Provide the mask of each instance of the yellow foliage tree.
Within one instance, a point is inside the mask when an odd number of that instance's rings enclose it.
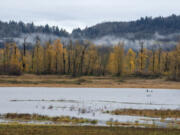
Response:
[[[127,57],[126,55],[127,59],[126,62],[127,60],[127,65],[128,73],[133,73],[135,70],[135,63],[136,65],[135,61],[136,57],[136,53],[130,48],[127,53]]]
[[[64,73],[64,69],[65,71],[64,67],[64,63],[63,59],[64,55],[64,51],[62,43],[61,44],[60,40],[56,40],[54,43],[54,47],[55,51],[54,49],[55,53],[55,69],[56,73],[60,74]]]
[[[44,66],[43,61],[44,63],[44,56],[43,58],[44,52],[44,50],[42,46],[41,46],[39,41],[37,41],[36,45],[33,52],[32,67],[33,72],[37,74],[40,74],[44,72]]]
[[[108,67],[109,67],[111,73],[113,73],[117,75],[118,76],[122,76],[124,71],[124,48],[122,42],[121,44],[114,46],[113,52],[110,54],[109,63]]]
[[[176,48],[172,53],[171,59],[171,63],[170,66],[171,64],[170,70],[171,68],[171,78],[174,80],[180,80],[180,42],[176,47]]]
[[[10,67],[9,72],[12,74],[21,74],[22,67],[21,60],[21,54],[18,48],[14,42],[12,45],[12,51],[10,60],[10,64],[9,69]]]
[[[138,51],[138,56],[136,60],[137,62],[136,61],[137,65],[137,69],[139,72],[143,72],[144,71],[146,67],[147,57],[147,51],[144,47],[142,43],[141,45],[141,48],[139,52]]]

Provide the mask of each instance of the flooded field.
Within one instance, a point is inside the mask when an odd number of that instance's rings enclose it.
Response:
[[[3,114],[11,113],[24,114],[22,113],[33,114],[46,115],[50,117],[61,116],[67,116],[72,117],[89,119],[98,121],[97,125],[107,125],[107,121],[123,123],[153,124],[158,126],[165,127],[169,124],[173,124],[175,126],[179,126],[180,120],[179,118],[166,118],[154,117],[137,116],[121,115],[115,115],[108,113],[104,113],[107,111],[112,111],[118,109],[138,109],[142,110],[146,109],[159,110],[180,110],[180,90],[151,89],[133,89],[129,88],[123,89],[117,88],[32,88],[16,88],[14,87],[10,88],[2,87],[0,90],[0,110],[1,118],[0,122],[11,122],[11,120],[7,120],[3,118]]]

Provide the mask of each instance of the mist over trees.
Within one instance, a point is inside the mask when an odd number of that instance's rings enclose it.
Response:
[[[79,42],[87,40],[97,45],[101,45],[112,46],[120,42],[124,42],[124,49],[127,50],[131,48],[138,51],[140,49],[139,42],[141,40],[143,40],[145,44],[144,47],[150,49],[154,46],[158,48],[159,44],[164,50],[173,50],[180,39],[180,16],[173,15],[168,17],[160,17],[154,18],[148,17],[142,18],[136,21],[126,22],[111,22],[101,23],[91,27],[88,27],[82,30],[80,28],[72,30],[72,33],[68,33],[66,30],[58,28],[57,26],[50,27],[49,25],[41,26],[36,26],[32,23],[27,23],[11,21],[7,23],[8,22],[0,22],[0,48],[4,47],[6,43],[12,42],[16,43],[18,47],[22,47],[24,42],[24,38],[27,38],[26,43],[28,44],[27,48],[33,48],[34,44],[35,44],[37,39],[39,39],[41,44],[45,45],[44,44],[49,41],[53,41],[59,38],[61,38],[62,43],[66,46],[71,39],[74,43],[77,39]]]
[[[124,22],[109,22],[101,23],[91,27],[88,27],[82,30],[79,28],[73,30],[72,33],[68,33],[65,29],[61,29],[56,26],[54,26],[50,27],[48,24],[44,26],[36,26],[32,23],[28,23],[26,24],[21,21],[19,22],[12,21],[8,22],[4,22],[0,21],[0,38],[7,37],[17,37],[21,35],[22,34],[35,33],[39,33],[52,34],[61,37],[68,37],[92,39],[96,38],[100,38],[109,35],[111,36],[124,37],[131,39],[146,39],[150,38],[156,33],[160,34],[161,35],[166,35],[176,33],[180,33],[180,16],[172,15],[173,16],[165,17],[155,17],[157,18],[148,17],[142,18],[136,21]],[[179,40],[177,36],[175,40]]]

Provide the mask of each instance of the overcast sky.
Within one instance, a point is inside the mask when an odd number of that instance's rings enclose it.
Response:
[[[33,22],[38,25],[44,25],[48,23],[50,25],[56,25],[60,27],[60,28],[64,28],[70,31],[74,28],[80,27],[81,28],[85,28],[86,26],[90,26],[101,22],[108,21],[126,21],[139,19],[141,17],[150,16],[154,17],[159,16],[168,16],[172,14],[180,15],[180,0],[0,0],[0,19],[3,21],[15,20],[16,21]]]

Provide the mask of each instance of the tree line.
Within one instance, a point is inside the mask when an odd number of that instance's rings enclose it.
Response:
[[[64,37],[68,37],[69,35],[69,34],[66,30],[62,29],[58,29],[60,28],[58,26],[54,26],[50,27],[47,23],[45,26],[35,26],[34,23],[28,23],[26,24],[23,22],[22,21],[18,22],[13,21],[5,22],[0,21],[0,38],[7,37],[18,37],[22,34],[37,33],[53,34],[57,36]]]
[[[14,43],[7,43],[4,47],[0,49],[0,74],[19,75],[23,73],[44,74],[72,75],[73,77],[79,76],[92,75],[96,76],[101,75],[114,75],[118,76],[141,75],[145,76],[150,75],[156,76],[163,75],[167,76],[171,79],[176,80],[180,80],[180,42],[176,47],[176,48],[170,51],[164,51],[162,48],[156,49],[152,47],[152,49],[148,49],[144,48],[144,43],[140,42],[141,49],[138,51],[133,51],[131,48],[127,51],[124,50],[124,44],[120,43],[112,47],[97,46],[89,42],[84,43],[76,42],[75,43],[71,42],[66,46],[62,44],[60,40],[56,40],[52,43],[48,42],[44,45],[41,45],[39,41],[37,41],[33,49],[27,49],[26,42],[21,49]]]

